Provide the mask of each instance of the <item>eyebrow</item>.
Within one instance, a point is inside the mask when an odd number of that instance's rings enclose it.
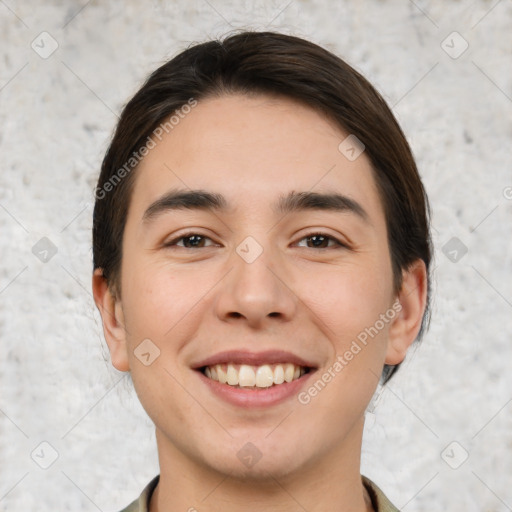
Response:
[[[291,191],[285,196],[280,196],[272,208],[275,214],[287,214],[292,212],[303,211],[322,210],[340,212],[353,213],[369,224],[369,216],[361,204],[349,197],[338,193],[299,192]],[[229,203],[222,194],[201,190],[171,190],[153,202],[145,211],[142,218],[143,223],[148,223],[165,213],[177,210],[197,210],[217,212],[225,212],[229,210]]]

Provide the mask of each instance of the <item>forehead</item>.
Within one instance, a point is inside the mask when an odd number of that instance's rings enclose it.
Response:
[[[233,212],[248,211],[249,205],[260,208],[265,204],[274,204],[276,199],[292,191],[338,192],[363,203],[371,218],[383,217],[383,212],[369,160],[364,153],[351,162],[339,149],[340,144],[349,134],[344,132],[332,121],[318,112],[291,99],[262,96],[252,97],[234,95],[202,100],[162,137],[144,158],[137,169],[130,213],[141,218],[145,207],[171,189],[199,189],[216,191],[225,196]]]

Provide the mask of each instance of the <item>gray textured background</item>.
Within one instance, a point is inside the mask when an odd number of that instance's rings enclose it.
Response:
[[[410,353],[402,369],[376,398],[376,408],[368,413],[363,450],[362,472],[378,483],[397,506],[407,511],[494,512],[512,510],[512,376],[511,367],[512,247],[512,127],[512,1],[309,1],[305,0],[253,1],[65,1],[28,2],[0,0],[0,423],[0,511],[116,511],[133,499],[158,470],[152,425],[136,400],[128,377],[112,369],[89,287],[92,268],[91,235],[93,191],[100,164],[120,110],[148,73],[189,44],[222,35],[235,28],[274,29],[309,38],[343,57],[367,76],[390,103],[410,141],[432,203],[436,251],[432,326],[421,345]],[[47,237],[58,251],[45,263],[41,258],[41,238]]]

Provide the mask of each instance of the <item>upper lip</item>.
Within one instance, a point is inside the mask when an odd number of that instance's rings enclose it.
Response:
[[[292,363],[298,366],[309,368],[315,368],[315,364],[300,357],[290,352],[279,350],[271,350],[259,352],[254,352],[242,350],[230,350],[215,354],[192,365],[192,368],[199,369],[208,366],[213,366],[219,364],[231,363],[238,364],[244,364],[256,366],[267,364]]]

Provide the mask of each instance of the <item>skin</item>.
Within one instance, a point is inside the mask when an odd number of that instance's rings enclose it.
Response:
[[[424,262],[418,260],[403,276],[403,288],[395,296],[384,212],[369,162],[364,153],[352,163],[337,148],[347,134],[314,110],[288,99],[232,95],[203,100],[144,158],[138,169],[124,234],[121,274],[122,296],[115,296],[98,269],[93,275],[93,290],[114,366],[120,371],[130,371],[141,403],[155,424],[161,477],[150,506],[151,512],[176,510],[229,511],[242,509],[276,511],[372,511],[360,474],[361,442],[366,408],[376,388],[384,364],[399,364],[418,333],[426,302],[426,274]],[[243,348],[253,352],[282,348],[315,363],[320,377],[366,328],[373,325],[399,299],[402,310],[306,405],[299,403],[296,395],[272,407],[244,409],[228,403],[213,394],[190,365],[220,351]],[[352,212],[306,211],[275,216],[270,206],[278,196],[293,191],[340,192],[358,201],[368,214],[368,223]],[[231,205],[227,212],[169,211],[144,224],[142,217],[149,205],[167,191],[177,188],[206,190],[223,194]],[[250,265],[236,253],[236,247],[249,235],[263,247],[263,253]],[[133,353],[142,340],[149,338],[161,353],[149,367],[142,364]],[[263,457],[248,469],[236,455],[247,442],[254,443]],[[197,247],[185,248],[183,238],[170,247],[162,246],[190,230],[207,238]],[[320,231],[347,245],[339,247],[333,239],[317,249],[307,237]]]

